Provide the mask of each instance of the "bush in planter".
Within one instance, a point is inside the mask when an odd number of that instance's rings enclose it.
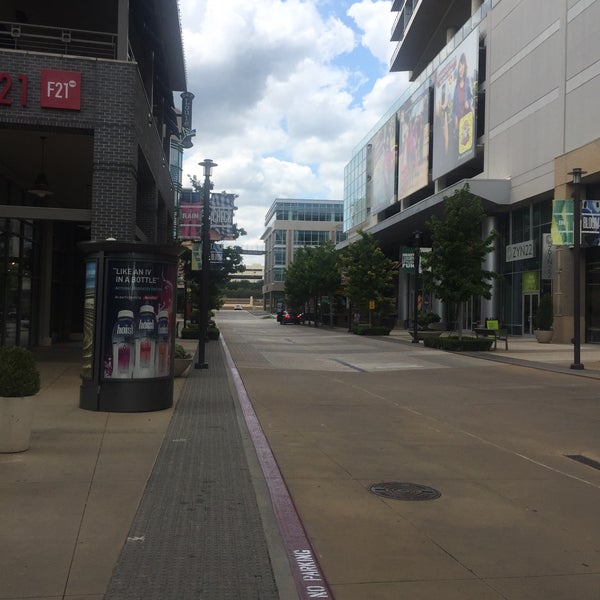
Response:
[[[460,338],[456,336],[444,337],[428,338],[424,339],[424,346],[449,351],[486,351],[490,350],[494,340],[490,338],[482,338],[468,337],[468,336]]]
[[[194,327],[188,326],[190,327],[183,328],[181,331],[180,337],[183,339],[199,339],[199,330],[198,326],[192,326]]]
[[[548,331],[552,329],[553,323],[553,303],[551,294],[542,294],[540,301],[534,320],[535,329]]]
[[[440,316],[436,313],[429,311],[425,311],[427,312],[422,312],[418,314],[417,319],[418,328],[427,329],[431,323],[439,323],[441,320]]]
[[[191,358],[191,354],[187,352],[183,346],[179,344],[175,344],[174,349],[174,358],[179,359],[187,359]]]
[[[220,330],[215,326],[209,326],[207,329],[207,335],[209,340],[216,340],[218,339],[220,334]]]
[[[36,395],[40,388],[40,375],[33,356],[27,349],[20,347],[0,347],[0,397],[24,397]]]
[[[0,453],[22,452],[30,447],[31,428],[33,413],[33,396],[39,392],[40,386],[40,375],[32,354],[24,348],[18,347],[0,347]]]
[[[354,325],[353,324],[352,331],[353,333],[359,335],[389,335],[390,331],[390,328],[385,326]]]

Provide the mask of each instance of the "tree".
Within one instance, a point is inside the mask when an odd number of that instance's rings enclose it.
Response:
[[[321,297],[333,295],[340,285],[340,273],[337,256],[333,242],[329,241],[318,246],[298,248],[294,260],[285,271],[285,293],[290,302],[297,305],[303,305],[310,299],[314,300],[315,312]],[[315,315],[315,326],[317,320]]]
[[[497,234],[493,231],[482,240],[482,226],[485,215],[480,199],[471,193],[467,184],[462,189],[456,190],[452,196],[444,198],[444,217],[442,221],[434,215],[427,223],[431,235],[432,245],[431,252],[422,256],[424,278],[436,296],[446,303],[454,302],[458,305],[459,337],[462,337],[463,304],[473,296],[491,298],[491,281],[496,274],[483,268],[483,261],[493,249],[493,244]]]
[[[342,250],[340,254],[340,259],[346,280],[345,293],[353,305],[361,311],[367,311],[371,300],[375,301],[376,316],[381,319],[388,315],[393,305],[391,297],[393,290],[392,284],[394,276],[393,261],[385,256],[372,234],[359,231],[360,239],[352,243]]]

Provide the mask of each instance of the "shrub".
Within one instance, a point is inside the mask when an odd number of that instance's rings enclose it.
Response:
[[[179,344],[175,344],[174,349],[174,358],[179,358],[184,359],[191,358],[191,355],[187,352],[183,346]]]
[[[33,356],[27,349],[20,347],[0,347],[0,396],[5,397],[21,397],[32,396],[38,393],[40,386],[40,375]]]
[[[442,337],[428,338],[424,339],[424,346],[449,351],[489,351],[495,340],[488,338],[463,337],[461,338],[454,336],[449,336],[447,337]]]
[[[390,328],[385,326],[354,325],[353,324],[352,331],[353,333],[359,335],[389,335],[390,331]]]
[[[215,326],[209,326],[207,329],[207,335],[209,340],[216,340],[218,339],[220,334],[220,330]]]
[[[417,320],[418,326],[425,329],[431,324],[440,322],[441,320],[440,316],[436,313],[428,311],[426,312],[422,312],[418,314]]]
[[[193,327],[187,327],[182,329],[181,332],[180,337],[183,339],[199,339],[199,329],[198,325]]]
[[[541,330],[551,330],[553,325],[553,303],[551,294],[542,294],[540,301],[534,320],[535,328]]]

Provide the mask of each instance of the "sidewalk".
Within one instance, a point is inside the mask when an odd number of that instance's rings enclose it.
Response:
[[[295,596],[293,577],[285,555],[264,476],[251,443],[221,344],[207,344],[208,370],[190,370],[187,378],[175,380],[176,407],[160,412],[127,414],[90,412],[79,409],[80,347],[69,347],[38,351],[43,383],[35,413],[31,449],[23,454],[0,455],[0,580],[0,599],[25,599],[115,600],[134,599],[180,600],[202,598],[281,598],[288,600]],[[540,345],[533,339],[509,338],[509,349],[477,354],[482,360],[495,360],[600,379],[600,345],[582,345],[581,358],[585,371],[569,370],[573,357],[572,345]],[[407,331],[394,330],[388,340],[392,343],[411,344]],[[182,341],[193,351],[197,342]]]

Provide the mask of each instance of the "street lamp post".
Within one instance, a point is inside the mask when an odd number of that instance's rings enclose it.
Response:
[[[418,332],[418,277],[420,265],[420,244],[421,232],[417,230],[414,234],[415,247],[414,254],[414,295],[413,302],[414,300],[413,309],[413,338],[412,343],[419,343]]]
[[[205,360],[205,345],[207,340],[209,292],[210,262],[210,190],[212,186],[210,179],[213,167],[218,166],[210,159],[206,159],[202,162],[198,164],[204,168],[203,200],[202,233],[202,259],[199,325],[199,335],[197,356],[197,360],[194,366],[197,369],[207,369],[208,365]]]
[[[574,168],[571,173],[573,180],[573,223],[574,249],[573,258],[574,262],[573,269],[574,286],[573,295],[573,300],[574,304],[573,309],[574,331],[573,339],[574,351],[574,358],[570,368],[576,370],[583,370],[584,366],[580,361],[580,306],[581,302],[580,293],[580,252],[581,226],[581,176],[584,173],[581,168]]]

